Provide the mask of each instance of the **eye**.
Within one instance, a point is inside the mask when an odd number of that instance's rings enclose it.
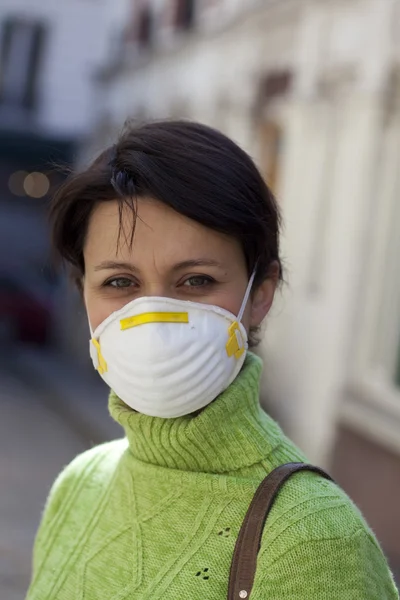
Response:
[[[200,275],[190,276],[187,280],[184,281],[183,286],[188,287],[203,287],[215,283],[214,279],[208,276]]]
[[[118,277],[109,280],[103,284],[107,287],[112,287],[118,289],[125,289],[137,284],[130,279],[125,277]]]

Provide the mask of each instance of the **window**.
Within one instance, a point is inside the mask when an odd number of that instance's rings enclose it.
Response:
[[[12,18],[3,22],[0,45],[0,104],[8,105],[14,108],[34,109],[37,102],[37,84],[45,38],[45,29],[42,24],[19,18]]]
[[[191,29],[194,25],[195,11],[195,0],[177,0],[176,4],[175,23],[176,27],[182,30],[187,30]]]
[[[138,42],[141,46],[146,47],[150,46],[152,42],[153,32],[153,15],[150,7],[146,6],[140,12],[138,18],[137,38]]]
[[[268,74],[260,79],[256,109],[255,111],[259,143],[260,164],[263,176],[271,189],[274,193],[278,193],[280,170],[282,159],[282,148],[284,139],[281,113],[284,100],[290,90],[292,75],[289,71],[275,71]]]
[[[272,120],[268,120],[260,124],[260,140],[261,144],[260,151],[260,164],[263,176],[273,193],[277,193],[282,155],[282,139],[283,135],[281,127],[279,123]]]
[[[259,89],[259,94],[265,102],[269,102],[275,98],[285,96],[290,90],[292,82],[292,73],[288,71],[276,71],[268,74],[268,75],[261,79]]]

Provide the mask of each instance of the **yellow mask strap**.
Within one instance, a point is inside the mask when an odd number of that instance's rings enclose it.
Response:
[[[236,320],[228,329],[228,334],[229,338],[226,347],[228,357],[234,356],[237,360],[242,356],[246,349],[246,343],[241,331],[239,324],[242,320],[243,315],[247,305],[257,271],[257,262],[249,280],[241,307]]]
[[[237,360],[242,356],[245,351],[245,342],[237,320],[228,328],[228,333],[229,337],[228,341],[226,345],[226,350],[228,357],[234,356]]]
[[[107,369],[107,364],[101,352],[101,350],[100,343],[95,339],[93,337],[91,341],[95,347],[97,351],[98,363],[99,365],[97,369],[98,371],[101,375],[108,371],[108,367]]]

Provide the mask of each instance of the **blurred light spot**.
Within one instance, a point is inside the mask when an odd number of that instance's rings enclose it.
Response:
[[[17,196],[25,196],[24,183],[25,180],[28,175],[28,173],[24,171],[17,171],[13,173],[9,176],[8,186],[11,193]]]
[[[41,198],[47,194],[49,190],[50,186],[50,182],[48,177],[44,174],[39,172],[34,172],[29,174],[25,177],[23,186],[25,191],[28,196],[35,198]]]

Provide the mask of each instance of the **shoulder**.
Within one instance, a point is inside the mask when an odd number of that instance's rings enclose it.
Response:
[[[53,484],[47,499],[44,511],[35,540],[33,556],[33,570],[36,575],[55,539],[66,538],[58,545],[66,551],[73,540],[83,523],[87,522],[87,515],[91,513],[101,497],[107,492],[114,475],[117,471],[127,445],[126,440],[122,439],[97,446],[79,455],[67,466],[63,469]]]
[[[282,578],[292,577],[291,584],[300,586],[309,585],[314,591],[312,597],[324,597],[325,585],[343,586],[343,597],[353,585],[363,598],[397,598],[393,582],[384,556],[374,535],[366,523],[361,513],[342,489],[334,483],[312,472],[301,472],[292,476],[280,491],[266,523],[259,555],[261,571],[261,575],[271,582],[275,577]],[[385,594],[374,596],[365,587],[367,581],[371,590],[375,585],[377,590],[386,590]]]
[[[65,468],[62,472],[60,476],[84,476],[87,471],[98,470],[106,472],[114,469],[127,447],[127,440],[123,438],[108,442],[95,446],[76,456]]]
[[[265,543],[270,546],[274,545],[276,558],[292,546],[321,540],[346,539],[362,530],[370,533],[367,525],[360,512],[343,490],[339,486],[317,474],[307,471],[294,474],[284,485],[280,491],[270,513],[264,533]]]
[[[123,455],[126,449],[127,444],[125,438],[102,444],[94,447],[84,452],[76,457],[63,469],[54,482],[50,491],[46,504],[45,517],[49,518],[53,514],[57,512],[61,504],[69,504],[74,496],[75,499],[83,495],[97,495],[102,488],[106,487],[116,471]]]

